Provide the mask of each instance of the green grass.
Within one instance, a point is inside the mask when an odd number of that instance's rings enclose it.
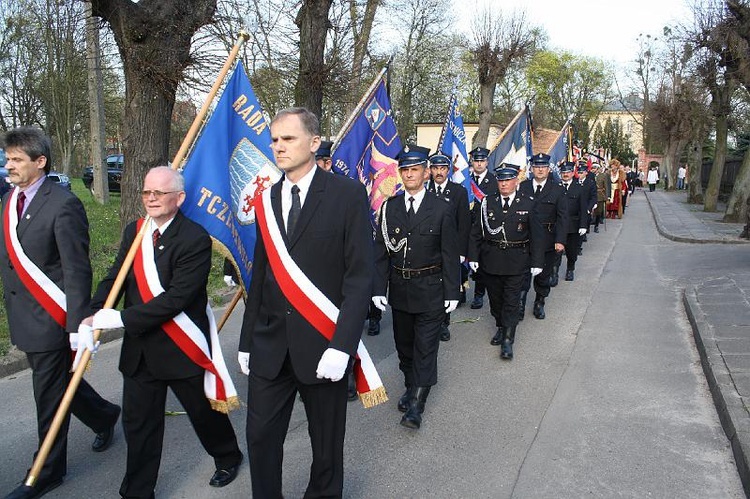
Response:
[[[73,192],[77,195],[84,205],[89,220],[90,230],[90,254],[93,276],[93,283],[94,289],[108,271],[117,253],[119,247],[121,234],[119,209],[120,205],[120,194],[111,194],[109,204],[101,205],[96,202],[91,194],[84,186],[80,179],[71,179]],[[209,298],[214,305],[219,304],[226,295],[226,287],[223,281],[223,257],[218,252],[214,251],[208,286]],[[4,301],[0,300],[0,356],[6,355],[10,348],[10,341]]]

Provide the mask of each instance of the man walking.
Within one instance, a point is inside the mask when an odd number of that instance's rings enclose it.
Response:
[[[487,148],[478,146],[469,153],[471,160],[472,179],[476,185],[486,196],[497,192],[497,183],[493,177],[493,174],[488,172],[488,156],[490,152]],[[480,309],[483,305],[483,299],[485,292],[485,286],[481,279],[481,274],[474,272],[472,277],[475,281],[474,294],[473,299],[470,305],[471,309]],[[480,204],[475,202],[471,213],[472,217],[472,225],[474,224],[479,215],[478,209]]]

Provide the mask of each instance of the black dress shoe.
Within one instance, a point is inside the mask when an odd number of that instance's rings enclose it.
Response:
[[[544,302],[542,301],[535,301],[534,304],[533,315],[538,319],[545,319]]]
[[[451,337],[450,332],[447,326],[448,325],[443,324],[441,325],[440,334],[440,341],[446,342],[450,340]]]
[[[59,486],[63,483],[63,478],[58,479],[45,482],[37,482],[33,488],[24,484],[20,485],[4,498],[7,499],[29,499],[41,497]]]
[[[502,339],[504,335],[504,329],[503,327],[499,327],[490,342],[491,345],[496,346],[501,344],[502,343]]]
[[[549,286],[551,287],[555,287],[557,286],[559,282],[558,267],[553,266],[552,269],[549,280]]]
[[[483,305],[483,296],[481,296],[475,295],[471,303],[470,308],[473,309],[481,309]]]
[[[380,320],[370,319],[368,322],[368,329],[367,334],[370,336],[374,336],[379,334],[380,332]]]
[[[568,281],[573,281],[574,279],[574,270],[568,270],[566,271],[565,280]]]
[[[508,337],[502,341],[501,353],[500,358],[508,360],[512,360],[513,358],[512,342]]]
[[[213,487],[223,487],[231,483],[236,478],[243,460],[243,455],[241,454],[239,461],[233,466],[223,469],[217,469],[209,481],[209,485]]]
[[[412,388],[407,388],[403,395],[400,398],[397,405],[398,410],[403,413],[407,411],[409,406],[409,402],[411,398],[412,394]]]
[[[101,432],[97,433],[91,447],[94,452],[102,452],[108,449],[112,442],[115,430],[115,427],[121,411],[121,407],[117,406],[117,414],[112,423],[110,427],[105,430]]]
[[[400,424],[408,428],[415,429],[419,429],[422,421],[422,415],[424,408],[424,402],[429,391],[428,387],[418,387],[410,399],[408,408],[401,420]]]
[[[599,230],[598,226],[595,226],[594,228],[594,232],[597,233],[599,233]]]

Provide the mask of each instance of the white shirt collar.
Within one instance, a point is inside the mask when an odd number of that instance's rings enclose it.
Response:
[[[533,190],[536,191],[537,186],[541,186],[543,190],[546,183],[548,180],[548,178],[546,179],[542,182],[541,183],[536,180],[536,178],[534,178],[533,181]]]
[[[281,188],[281,203],[284,226],[286,226],[288,219],[288,215],[291,208],[292,200],[292,195],[291,190],[292,186],[296,185],[300,190],[299,194],[300,198],[300,206],[303,207],[313,179],[316,172],[319,168],[316,165],[295,184],[290,181],[285,177],[284,177]]]
[[[507,196],[504,196],[498,192],[498,195],[500,196],[501,206],[504,202],[504,198],[507,197],[509,198],[509,205],[513,205],[512,204],[516,196],[516,191],[515,191]]]
[[[174,217],[169,220],[160,226],[156,226],[156,222],[152,219],[151,220],[150,232],[153,236],[153,234],[158,228],[160,235],[163,235],[167,229],[174,219]]]
[[[405,207],[408,213],[410,203],[409,202],[409,198],[412,197],[414,198],[413,205],[414,213],[418,212],[419,207],[421,203],[425,196],[426,191],[423,187],[418,193],[412,195],[407,192],[404,193]]]

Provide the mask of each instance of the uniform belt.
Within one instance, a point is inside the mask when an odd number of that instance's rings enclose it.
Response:
[[[392,266],[398,276],[405,280],[422,277],[438,273],[442,271],[442,267],[441,264],[431,266],[422,268],[415,269],[396,267],[398,266]]]
[[[510,241],[490,240],[486,240],[489,244],[497,247],[501,249],[514,248],[521,248],[527,246],[529,242],[529,239],[521,241]]]

